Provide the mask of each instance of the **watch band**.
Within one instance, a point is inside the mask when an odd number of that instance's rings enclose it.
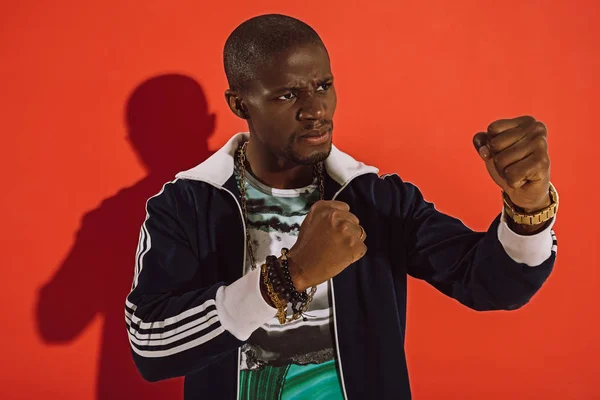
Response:
[[[558,209],[559,199],[558,194],[551,182],[549,188],[549,193],[551,200],[551,204],[547,207],[533,213],[526,213],[518,211],[516,207],[505,192],[503,192],[503,197],[505,212],[508,217],[512,219],[515,223],[523,225],[537,225],[545,222],[553,218],[556,214]]]

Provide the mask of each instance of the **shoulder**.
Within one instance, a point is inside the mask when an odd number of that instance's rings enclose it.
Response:
[[[398,174],[394,173],[379,175],[374,173],[370,173],[358,177],[354,179],[353,185],[358,188],[371,191],[374,195],[387,195],[393,192],[411,190],[411,188],[416,186],[409,182],[403,180]]]
[[[208,202],[222,191],[208,183],[199,181],[177,178],[170,181],[165,182],[159,191],[148,199],[148,205],[161,205],[173,207],[198,206],[196,205]]]
[[[355,178],[353,185],[358,194],[369,201],[373,207],[377,208],[379,213],[383,215],[397,214],[399,212],[404,213],[416,203],[420,203],[424,200],[420,189],[414,184],[403,179],[400,175],[394,173],[381,175],[373,174],[368,174]]]

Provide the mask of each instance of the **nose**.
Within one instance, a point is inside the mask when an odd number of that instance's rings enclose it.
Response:
[[[305,98],[303,103],[298,113],[298,120],[321,120],[324,116],[326,111],[325,100],[318,95],[309,94]]]

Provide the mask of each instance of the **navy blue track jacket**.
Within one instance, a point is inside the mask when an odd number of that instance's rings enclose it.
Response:
[[[334,147],[325,164],[325,199],[347,202],[367,233],[367,254],[331,280],[335,348],[344,394],[347,399],[411,399],[404,347],[406,319],[407,276],[425,280],[441,292],[476,310],[514,310],[526,304],[539,289],[550,274],[556,257],[556,240],[551,226],[534,236],[521,236],[511,232],[500,214],[491,224],[487,232],[474,232],[457,219],[441,213],[425,200],[417,187],[394,175],[379,177],[377,169],[359,162]],[[237,399],[239,348],[254,330],[273,317],[275,311],[262,300],[256,274],[242,275],[246,254],[245,231],[234,174],[234,152],[248,134],[238,134],[204,163],[180,174],[147,202],[146,219],[141,230],[132,289],[127,297],[125,311],[128,334],[135,362],[143,377],[150,382],[185,375],[185,399]]]

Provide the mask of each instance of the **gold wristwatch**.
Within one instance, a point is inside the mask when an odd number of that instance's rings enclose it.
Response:
[[[551,204],[547,207],[533,213],[525,213],[517,210],[517,207],[512,202],[506,193],[503,191],[503,197],[505,212],[506,216],[512,219],[516,224],[527,225],[537,225],[546,222],[555,216],[558,209],[559,199],[558,194],[554,186],[550,182],[549,193],[551,200]]]

